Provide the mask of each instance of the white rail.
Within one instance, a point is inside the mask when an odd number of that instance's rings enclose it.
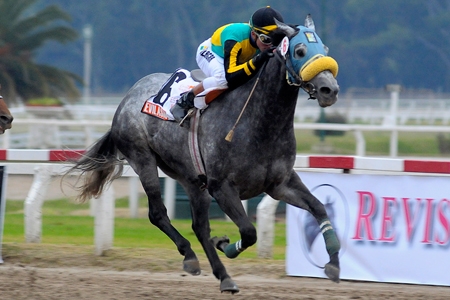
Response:
[[[27,157],[30,161],[26,163],[20,162],[7,162],[1,164],[6,166],[6,174],[34,175],[33,183],[25,200],[24,205],[24,213],[25,241],[29,243],[38,243],[41,241],[42,229],[42,206],[45,199],[47,189],[53,176],[60,176],[70,165],[66,163],[59,163],[57,162],[49,163],[33,161],[33,156],[29,157],[25,151],[19,151]],[[113,187],[110,184],[98,199],[91,199],[91,214],[95,217],[94,232],[95,255],[101,255],[113,246],[114,226],[114,215],[115,199]],[[138,205],[138,194],[137,190],[138,179],[136,173],[132,170],[130,166],[126,165],[122,176],[129,178],[129,199],[130,213],[131,217],[137,217]],[[175,215],[175,181],[160,171],[159,176],[164,177],[166,181],[165,188],[165,196],[164,201],[169,218],[173,219]],[[41,156],[45,150],[35,150],[37,153],[34,158]]]
[[[18,119],[14,121],[14,126],[29,126],[29,130],[21,133],[16,133],[11,130],[6,131],[4,135],[0,136],[0,143],[3,149],[14,148],[29,148],[28,145],[32,145],[34,140],[41,143],[45,140],[50,139],[49,144],[44,144],[45,148],[86,148],[107,131],[111,124],[111,121],[95,120],[79,120],[27,119]],[[450,132],[450,126],[430,126],[408,125],[374,125],[352,124],[312,123],[295,123],[294,128],[300,130],[324,130],[353,132],[356,143],[355,155],[360,156],[365,156],[366,150],[366,144],[364,136],[364,132],[371,131],[391,132],[389,157],[397,157],[398,153],[398,132],[427,132],[446,133]]]
[[[294,123],[294,129],[311,130],[320,130],[343,131],[350,131],[354,133],[356,144],[355,154],[358,156],[365,156],[365,151],[366,145],[363,132],[368,131],[378,131],[389,132],[391,133],[390,146],[390,151],[389,153],[390,157],[398,157],[398,132],[427,132],[446,133],[450,132],[450,126],[420,126],[416,125],[412,126],[408,125],[372,125],[350,124],[313,123]]]

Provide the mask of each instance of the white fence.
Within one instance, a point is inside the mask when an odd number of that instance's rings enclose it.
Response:
[[[399,107],[398,123],[403,125],[407,123],[416,124],[431,124],[441,123],[445,125],[449,125],[450,113],[450,100],[446,99],[416,100],[418,99],[401,99]],[[331,115],[336,114],[345,117],[348,123],[353,123],[382,124],[387,116],[390,112],[390,99],[363,99],[347,101],[339,99],[333,106],[325,108],[326,113]],[[315,101],[299,101],[296,110],[296,118],[298,122],[309,122],[318,120],[321,109]]]
[[[59,149],[64,147],[79,148],[86,148],[103,135],[108,130],[111,125],[111,120],[86,120],[88,119],[79,120],[39,119],[15,119],[13,122],[13,129],[5,131],[0,137],[0,144],[2,149],[12,149],[31,148],[50,149],[54,148]],[[18,126],[22,132],[14,131]]]
[[[25,241],[31,243],[38,243],[41,241],[42,229],[42,207],[49,184],[54,176],[60,176],[69,166],[68,164],[55,162],[44,162],[43,157],[50,151],[44,150],[23,150],[18,152],[14,150],[9,150],[11,156],[17,158],[23,154],[22,158],[15,162],[7,162],[1,164],[6,166],[6,174],[34,175],[33,182],[24,203],[24,213]],[[109,186],[98,199],[91,199],[90,203],[91,207],[91,215],[95,216],[94,235],[95,253],[100,256],[107,250],[111,248],[113,243],[113,238],[115,198],[114,190],[113,186]],[[136,217],[138,209],[138,180],[137,176],[129,166],[125,166],[123,176],[129,178],[129,204],[131,217]],[[175,181],[160,171],[160,177],[166,178],[164,202],[170,218],[175,217]]]
[[[61,154],[69,154],[63,150],[9,150],[0,150],[0,156],[4,162],[7,174],[34,174],[34,180],[24,204],[25,220],[25,237],[27,242],[40,242],[42,223],[41,209],[45,195],[51,176],[60,175],[68,165],[61,162],[57,162],[58,158],[62,159]],[[348,172],[368,171],[429,173],[450,174],[450,160],[427,160],[395,159],[364,157],[338,156],[315,156],[297,155],[294,167],[297,171],[307,169],[313,170],[322,169],[331,169],[344,170]],[[93,199],[93,214],[95,218],[94,240],[95,246],[95,253],[99,255],[112,247],[114,222],[114,192],[111,185],[99,199]],[[274,232],[273,222],[275,210],[278,202],[267,196],[259,204],[257,210],[257,226],[259,234],[258,251],[261,257],[271,257]],[[164,201],[171,219],[175,214],[175,183],[172,179],[166,178],[165,193]],[[137,185],[137,177],[130,167],[126,165],[123,176],[130,177],[130,186]],[[130,210],[137,210],[137,188],[130,188]],[[160,177],[167,177],[161,171]]]
[[[450,126],[436,126],[432,124],[448,124],[450,116],[450,99],[432,98],[428,99],[400,98],[400,86],[390,84],[388,93],[384,91],[385,99],[373,98],[348,98],[341,99],[334,105],[326,109],[327,115],[339,114],[347,119],[347,124],[311,123],[318,120],[321,110],[315,101],[307,101],[305,95],[300,94],[295,114],[296,118],[295,129],[349,131],[353,132],[356,142],[355,155],[364,156],[366,147],[363,133],[367,131],[385,131],[391,133],[390,146],[390,157],[396,157],[398,153],[398,132],[434,132],[445,133],[450,132]],[[14,130],[10,130],[0,137],[0,144],[5,148],[39,148],[43,149],[68,147],[69,148],[86,148],[106,132],[109,128],[115,111],[120,98],[109,98],[106,102],[101,98],[93,98],[98,103],[109,103],[100,105],[68,105],[62,108],[27,108],[23,107],[12,109],[14,117]],[[405,125],[406,122],[412,122],[419,125]],[[363,122],[371,125],[353,124],[357,122]],[[426,126],[420,125],[424,122],[431,125]]]
[[[410,91],[401,92],[398,86],[392,85],[391,90],[379,91],[368,91],[354,95],[349,93],[340,95],[339,100],[332,106],[325,109],[326,115],[339,115],[345,118],[348,123],[364,123],[373,125],[386,123],[386,117],[390,118],[394,104],[397,112],[396,123],[403,125],[407,124],[415,124],[417,125],[426,124],[430,125],[437,124],[449,125],[450,114],[450,97],[428,93]],[[306,100],[306,97],[300,94],[296,109],[296,118],[298,122],[309,122],[318,120],[321,110],[316,101]]]
[[[65,147],[79,149],[88,147],[108,130],[111,124],[111,121],[81,120],[25,119],[14,120],[14,126],[28,126],[31,131],[17,134],[9,130],[0,136],[0,142],[1,148],[6,149],[28,148],[39,143],[41,149],[59,149]],[[364,136],[364,132],[369,131],[382,131],[391,133],[390,146],[390,157],[396,157],[398,153],[398,132],[425,132],[446,133],[450,132],[450,126],[427,126],[386,124],[382,125],[342,124],[320,123],[294,123],[294,129],[344,131],[353,132],[356,143],[355,155],[364,156],[366,151],[366,144]]]

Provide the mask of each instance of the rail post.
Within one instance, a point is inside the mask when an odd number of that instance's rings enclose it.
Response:
[[[389,125],[395,126],[397,125],[398,105],[399,98],[399,94],[401,90],[401,85],[395,84],[390,84],[386,86],[386,88],[391,94],[391,103],[390,112],[391,124]],[[393,157],[397,157],[398,153],[398,131],[396,130],[392,130],[391,132],[390,143],[390,156]]]
[[[271,258],[273,254],[273,247],[275,232],[275,214],[279,201],[274,199],[268,195],[265,195],[258,205],[257,208],[257,232],[258,236],[257,245],[257,249],[258,257],[263,258]]]
[[[95,211],[94,232],[95,254],[100,256],[104,254],[105,251],[111,249],[113,244],[114,226],[114,219],[115,215],[114,213],[115,205],[114,190],[112,185],[109,185],[103,192],[99,198],[90,200],[95,202]]]
[[[164,203],[166,207],[168,216],[171,221],[175,218],[175,209],[176,189],[176,181],[170,177],[166,177],[165,179],[164,198]]]
[[[25,230],[25,239],[27,243],[40,243],[42,232],[42,206],[47,189],[52,178],[52,169],[51,165],[43,165],[35,168],[35,173],[32,185],[25,201],[24,206]]]

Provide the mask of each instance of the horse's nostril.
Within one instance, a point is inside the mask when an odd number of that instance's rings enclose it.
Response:
[[[321,87],[319,90],[320,93],[326,95],[330,94],[331,93],[331,89],[327,87]]]
[[[0,118],[2,124],[8,124],[12,123],[12,122],[14,118],[10,115],[1,115]]]

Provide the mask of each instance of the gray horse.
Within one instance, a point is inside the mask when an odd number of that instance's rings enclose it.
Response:
[[[229,258],[234,258],[247,248],[255,244],[257,237],[256,229],[247,216],[241,201],[265,193],[289,204],[309,211],[317,221],[323,235],[331,261],[325,267],[325,273],[332,281],[339,282],[339,242],[322,203],[314,197],[293,169],[296,153],[296,143],[293,126],[295,108],[299,90],[303,89],[324,108],[336,103],[339,87],[336,81],[337,63],[331,63],[324,46],[312,27],[312,20],[307,18],[306,26],[291,26],[278,22],[278,30],[286,37],[276,50],[275,57],[270,59],[257,76],[238,88],[224,92],[211,102],[198,119],[192,119],[183,126],[141,113],[144,101],[154,95],[170,75],[154,74],[142,78],[128,92],[116,111],[110,130],[100,139],[77,161],[69,172],[78,172],[83,180],[80,186],[79,199],[84,200],[99,196],[104,186],[121,175],[124,158],[138,175],[148,198],[148,214],[150,222],[164,232],[176,245],[180,254],[184,256],[183,269],[190,274],[197,275],[201,272],[199,262],[189,242],[172,226],[162,199],[157,167],[181,184],[189,197],[192,217],[192,227],[208,258],[214,275],[219,279],[221,292],[236,293],[239,289],[226,270],[219,257],[216,248],[223,252]],[[213,197],[238,228],[242,239],[232,244],[226,237],[211,239],[208,211]],[[189,132],[194,122],[198,123],[198,148],[204,173],[199,175],[189,151]]]

